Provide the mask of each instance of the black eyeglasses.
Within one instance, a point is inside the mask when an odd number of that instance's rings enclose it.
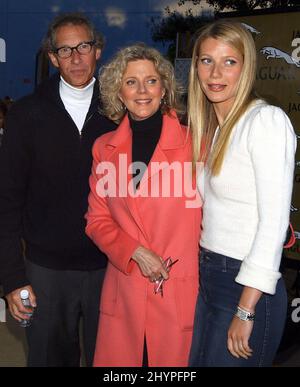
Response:
[[[90,53],[92,49],[96,42],[93,40],[94,41],[82,42],[78,44],[79,45],[73,47],[65,46],[58,48],[52,51],[55,53],[61,58],[66,59],[64,58],[69,58],[72,54],[74,49],[75,50],[81,55],[86,55]]]

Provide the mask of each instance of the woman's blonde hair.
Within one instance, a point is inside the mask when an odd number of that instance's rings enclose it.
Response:
[[[126,112],[124,105],[120,99],[119,94],[122,84],[122,79],[129,62],[146,59],[152,62],[162,82],[162,86],[165,90],[165,94],[162,101],[161,108],[162,113],[169,114],[171,110],[175,110],[178,114],[183,113],[183,107],[180,102],[180,96],[183,94],[182,89],[177,83],[175,78],[173,66],[168,60],[163,57],[159,51],[144,44],[140,43],[119,50],[113,59],[101,69],[99,77],[99,83],[102,102],[102,113],[110,119],[118,123],[121,121]]]
[[[188,124],[192,132],[193,140],[193,158],[194,164],[198,161],[207,161],[211,171],[212,175],[218,175],[221,169],[222,165],[233,127],[249,105],[255,98],[253,90],[256,73],[256,51],[254,42],[251,35],[240,23],[223,20],[219,20],[204,27],[199,33],[194,45],[191,67],[189,78],[188,103]],[[218,124],[216,115],[212,104],[201,89],[199,82],[197,69],[199,52],[202,44],[207,38],[211,38],[219,40],[229,45],[240,53],[243,58],[243,65],[233,105],[220,128],[219,135],[214,144],[212,150],[212,143]]]

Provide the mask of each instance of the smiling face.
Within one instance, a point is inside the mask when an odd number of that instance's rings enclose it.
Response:
[[[68,58],[60,58],[57,54],[50,52],[49,55],[52,64],[59,69],[61,75],[65,81],[74,87],[79,88],[83,88],[89,84],[94,75],[96,65],[96,61],[100,58],[101,50],[94,46],[89,54],[81,55],[75,50],[73,50],[72,55]],[[81,43],[91,41],[91,36],[88,29],[85,25],[76,25],[68,24],[58,28],[56,32],[56,48],[67,46],[72,47],[76,46]]]
[[[157,112],[160,106],[160,103],[165,93],[160,76],[157,72],[152,61],[144,59],[146,60],[137,60],[128,62],[127,67],[123,75],[121,87],[119,94],[119,98],[124,104],[134,120],[143,120],[148,118]]]
[[[225,43],[223,40],[211,38],[207,38],[201,43],[199,51],[197,69],[200,85],[202,90],[210,101],[212,102],[218,117],[224,119],[230,110],[234,102],[237,91],[237,86],[242,72],[243,64],[243,56],[231,46]]]

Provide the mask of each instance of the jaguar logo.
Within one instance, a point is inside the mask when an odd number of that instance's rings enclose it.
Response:
[[[253,27],[252,26],[245,23],[241,23],[247,30],[254,34],[260,34],[261,32],[257,30]]]
[[[296,67],[300,67],[300,61],[295,59],[289,54],[275,47],[270,46],[266,46],[262,48],[261,48],[260,52],[267,57],[265,58],[267,59],[271,59],[269,58],[277,59],[281,59],[285,60],[285,62],[289,64],[296,65]]]

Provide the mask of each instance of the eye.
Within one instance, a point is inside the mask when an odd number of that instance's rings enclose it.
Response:
[[[126,85],[131,86],[135,84],[135,80],[131,79],[130,79],[126,81]]]
[[[156,83],[157,81],[157,79],[156,78],[152,78],[148,80],[147,83],[152,85]]]
[[[231,65],[229,66],[236,64],[237,63],[236,60],[232,59],[227,59],[225,62],[226,65]]]
[[[87,43],[82,43],[77,47],[81,49],[85,49],[89,48],[89,44]]]
[[[70,47],[66,46],[65,47],[61,47],[59,50],[60,52],[65,53],[69,52],[70,51]]]
[[[207,64],[211,64],[212,62],[213,61],[209,58],[204,57],[200,59],[199,62],[199,63],[207,65]]]
[[[213,61],[209,58],[201,58],[200,61],[201,63],[206,64],[211,64],[212,62]]]

